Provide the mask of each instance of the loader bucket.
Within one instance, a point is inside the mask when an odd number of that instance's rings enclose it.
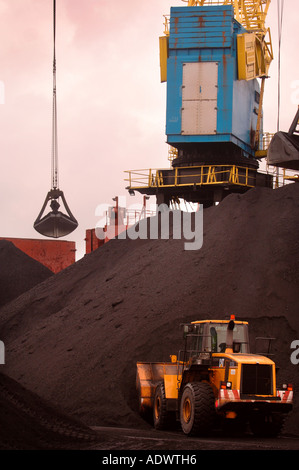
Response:
[[[155,391],[158,384],[163,381],[165,388],[166,398],[177,398],[178,391],[177,387],[178,375],[177,376],[178,367],[176,362],[168,363],[163,362],[157,363],[137,362],[136,386],[139,397],[139,411],[141,415],[145,416],[151,412],[153,408],[154,402]]]
[[[299,170],[299,136],[294,134],[290,134],[285,132],[277,132],[272,139],[268,149],[267,160],[268,165],[281,167],[287,169],[295,170]]]
[[[155,389],[158,383],[163,380],[164,372],[163,363],[143,363],[137,362],[136,386],[139,397],[139,411],[143,416],[153,408],[153,403],[154,399]]]

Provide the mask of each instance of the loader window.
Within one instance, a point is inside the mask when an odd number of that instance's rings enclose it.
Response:
[[[222,353],[220,352],[225,352],[226,347],[227,323],[209,323],[207,326],[209,327],[208,338],[207,337],[208,343],[206,346],[213,352]],[[233,340],[234,344],[233,348],[235,353],[241,352],[242,353],[249,353],[248,333],[247,324],[235,324],[233,332]]]
[[[201,324],[199,325],[195,325],[192,332],[190,336],[190,349],[192,353],[192,355],[195,353],[201,352],[203,349],[203,334],[204,326],[205,325]]]

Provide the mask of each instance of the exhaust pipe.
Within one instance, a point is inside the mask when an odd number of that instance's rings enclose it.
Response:
[[[233,353],[233,332],[235,324],[236,323],[232,320],[230,320],[230,322],[228,324],[226,338],[226,346],[225,353]]]

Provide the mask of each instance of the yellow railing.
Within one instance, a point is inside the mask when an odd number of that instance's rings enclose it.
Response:
[[[268,148],[272,139],[274,135],[275,134],[267,132],[263,134],[262,146],[262,150],[268,150]]]
[[[285,169],[283,168],[266,165],[266,169],[265,173],[270,174],[273,178],[273,188],[276,189],[278,188],[294,182],[299,182],[299,174],[295,170]]]
[[[215,185],[225,185],[223,184],[251,187],[255,187],[255,179],[256,171],[248,168],[234,165],[202,165],[200,166],[178,167],[171,169],[158,169],[130,170],[125,172],[129,176],[124,180],[129,183],[127,189],[158,188],[194,186]]]
[[[169,145],[168,152],[168,160],[171,162],[176,158],[178,157],[178,150],[175,148]]]
[[[259,150],[258,149],[255,153],[255,157],[258,158],[266,158],[267,156],[268,149],[271,141],[274,135],[275,134],[270,133],[266,132],[268,133],[263,133],[262,138],[260,141]]]
[[[169,36],[170,32],[170,15],[163,15],[164,17],[164,34],[167,36]]]

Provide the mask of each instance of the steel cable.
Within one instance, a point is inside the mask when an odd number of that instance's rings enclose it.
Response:
[[[283,20],[284,4],[284,0],[277,0],[278,14],[278,106],[277,127],[277,132],[279,132],[280,128],[280,118],[281,98],[281,54],[282,32]]]
[[[57,133],[57,111],[56,88],[56,0],[53,0],[53,37],[54,41],[53,48],[53,96],[52,119],[52,156],[51,179],[52,189],[56,189],[59,187],[58,174],[58,156]]]

